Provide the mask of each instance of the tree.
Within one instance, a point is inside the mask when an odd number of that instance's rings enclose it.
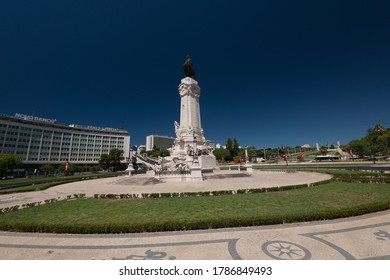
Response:
[[[248,154],[249,158],[256,158],[257,154],[256,149],[250,149],[249,151],[248,149]]]
[[[217,149],[216,148],[213,152],[214,155],[218,161],[228,161],[232,160],[232,158],[230,154],[229,150],[221,148]]]
[[[118,149],[112,149],[108,155],[110,164],[113,169],[114,173],[118,169],[120,165],[122,160],[124,159],[123,155],[123,151]]]
[[[368,135],[381,135],[385,133],[386,132],[386,128],[383,126],[379,124],[377,124],[372,127],[373,128],[368,129]]]
[[[352,141],[346,146],[348,150],[352,150],[353,153],[361,157],[365,156],[370,154],[369,143],[364,139],[357,139],[359,140],[354,140]]]
[[[239,143],[238,142],[234,137],[233,142],[233,149],[236,154],[240,153],[239,152]]]
[[[110,166],[110,159],[108,154],[102,154],[99,160],[99,164],[103,170],[108,170]]]
[[[383,145],[384,150],[384,154],[388,156],[389,156],[390,137],[390,129],[387,129],[387,131],[378,137],[378,141]]]
[[[118,169],[120,165],[122,160],[124,159],[123,155],[123,151],[118,149],[113,149],[108,153],[110,154],[102,154],[99,160],[99,164],[103,170],[110,170],[112,167],[112,169],[114,172]]]
[[[19,157],[15,155],[5,154],[0,154],[0,179],[3,178],[4,174],[11,171],[12,173],[12,170],[17,168],[21,166],[22,165],[22,161]]]
[[[344,147],[345,150],[349,150],[352,149],[353,153],[363,157],[368,155],[372,156],[385,155],[389,156],[390,138],[390,129],[383,126],[379,124],[377,124],[367,130],[366,136],[360,139],[353,140]]]
[[[387,154],[388,152],[386,137],[388,129],[379,124],[375,124],[372,128],[368,129],[366,137],[364,137],[364,140],[366,140],[369,146],[370,151],[372,155],[381,154]]]
[[[52,164],[45,164],[40,167],[40,171],[46,175],[47,175],[53,172],[54,170],[54,168]]]
[[[156,148],[158,147],[154,146],[152,151],[148,151],[147,153],[149,157],[150,156],[156,158],[161,157],[165,157],[170,155],[169,151],[166,149],[160,148]]]
[[[226,148],[230,153],[231,157],[236,157],[238,155],[239,151],[239,146],[238,141],[234,138],[235,139],[228,138],[226,144]]]
[[[226,149],[230,151],[233,147],[233,140],[231,138],[227,138],[226,145]]]

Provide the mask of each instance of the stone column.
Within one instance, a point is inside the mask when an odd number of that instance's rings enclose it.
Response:
[[[186,143],[193,142],[194,136],[198,139],[204,139],[203,134],[201,126],[199,103],[200,92],[200,88],[197,81],[191,78],[187,77],[182,79],[179,87],[179,91],[181,99],[180,116],[180,135]]]
[[[247,146],[245,146],[245,158],[246,156],[245,162],[246,172],[248,175],[252,175],[253,174],[253,170],[252,165],[249,161],[248,153],[247,148]]]

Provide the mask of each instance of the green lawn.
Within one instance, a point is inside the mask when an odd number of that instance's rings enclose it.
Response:
[[[122,200],[100,199],[89,198],[62,201],[2,214],[0,216],[0,229],[7,230],[102,233],[107,232],[129,232],[190,229],[218,227],[241,226],[255,225],[334,218],[361,214],[390,208],[390,185],[382,184],[365,184],[333,182],[315,187],[280,192],[196,197],[184,197]]]
[[[61,184],[68,183],[68,181],[58,181],[56,182],[44,183],[28,185],[27,186],[13,187],[12,188],[0,189],[0,195],[3,194],[7,194],[24,192],[39,191],[44,190],[53,186],[59,185]]]
[[[10,180],[4,180],[0,181],[0,194],[6,194],[22,192],[37,191],[46,189],[50,187],[65,183],[85,180],[89,180],[93,179],[110,177],[119,176],[124,174],[123,172],[109,173],[105,172],[97,173],[92,173],[91,172],[87,173],[67,176],[59,176],[47,177],[41,176],[29,178],[21,178]]]

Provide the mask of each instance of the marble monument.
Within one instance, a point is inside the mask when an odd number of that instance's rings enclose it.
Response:
[[[178,89],[181,101],[180,104],[180,123],[174,122],[176,137],[174,144],[169,150],[170,156],[159,159],[159,164],[155,167],[155,178],[163,180],[190,181],[201,181],[217,167],[216,161],[210,141],[206,140],[201,124],[200,108],[199,101],[201,89],[195,79],[196,77],[191,59],[188,55],[183,66],[185,77],[182,79]]]

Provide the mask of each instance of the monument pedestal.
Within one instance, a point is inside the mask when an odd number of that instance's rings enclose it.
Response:
[[[192,66],[192,61],[188,55],[183,66],[186,78],[182,78],[178,88],[180,97],[180,123],[174,122],[176,137],[173,145],[169,150],[170,156],[158,159],[158,161],[154,163],[152,167],[154,178],[164,181],[202,181],[206,175],[213,173],[214,169],[218,169],[216,159],[213,153],[213,148],[210,141],[206,140],[201,125],[199,97],[200,99],[200,88],[195,78],[195,72]],[[131,177],[131,166],[127,170]],[[144,164],[149,166],[151,164],[144,162]]]
[[[129,177],[133,176],[132,175],[132,171],[134,171],[134,169],[132,165],[133,164],[129,164],[127,169],[125,171],[127,172],[126,176]]]
[[[203,181],[202,168],[197,164],[196,164],[191,167],[191,181]]]
[[[188,56],[185,64],[188,68],[186,72],[186,77],[182,79],[178,87],[180,98],[180,123],[174,122],[176,137],[173,147],[169,149],[170,157],[165,157],[155,174],[155,178],[164,180],[185,181],[202,181],[205,173],[211,173],[217,166],[216,159],[213,153],[213,148],[210,143],[205,138],[201,124],[199,100],[200,96],[200,88],[195,78],[191,60]]]
[[[253,169],[252,164],[251,164],[247,162],[244,166],[246,168],[246,172],[248,175],[252,175],[253,173]]]

